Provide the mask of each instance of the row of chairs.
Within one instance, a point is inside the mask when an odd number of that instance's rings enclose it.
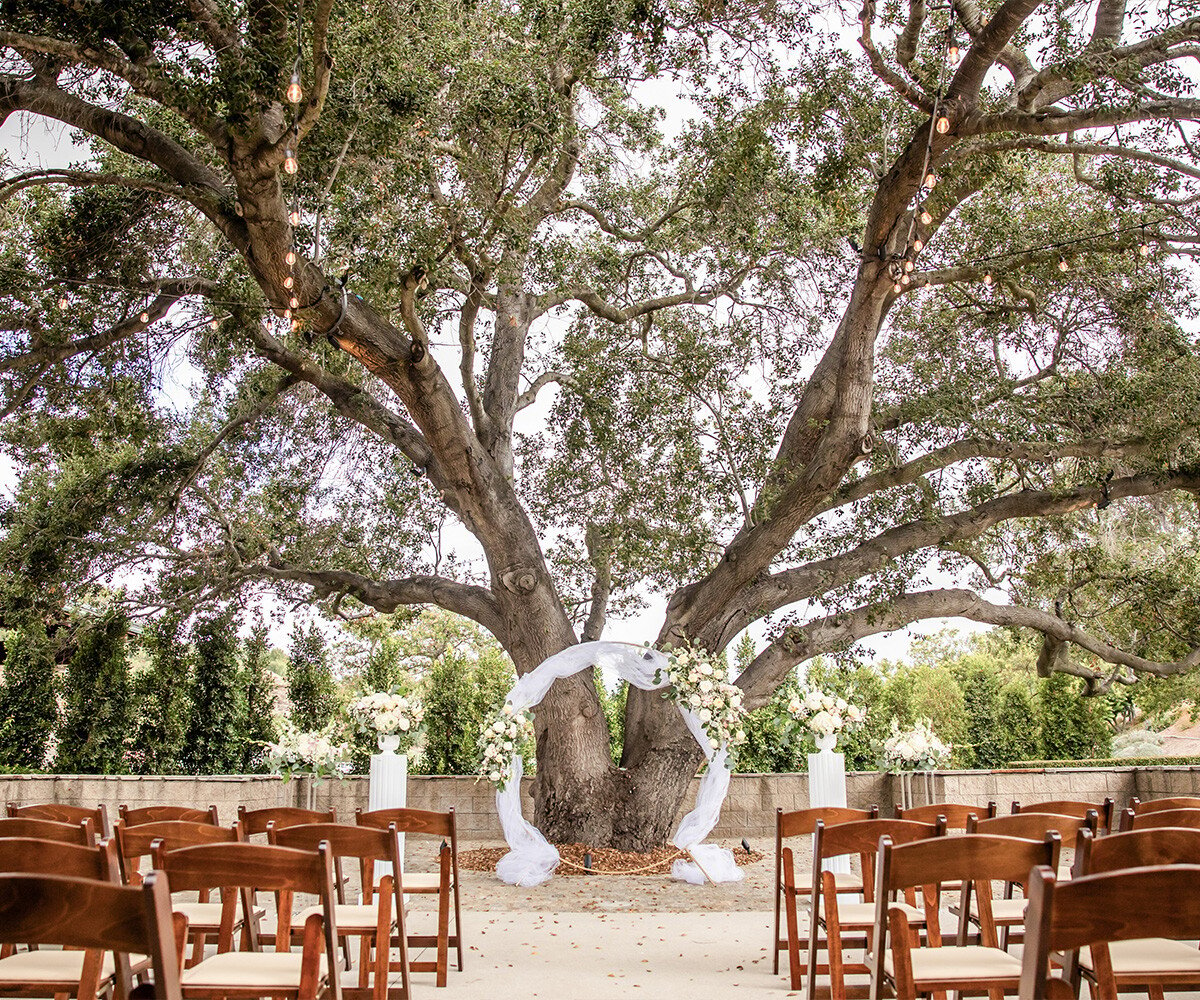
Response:
[[[877,807],[866,810],[826,809],[777,815],[775,969],[780,951],[787,951],[792,989],[797,989],[807,973],[808,996],[814,995],[817,974],[828,974],[832,997],[847,996],[845,977],[850,973],[870,974],[874,997],[886,983],[903,995],[913,983],[923,983],[936,991],[949,987],[936,985],[947,977],[981,990],[1003,990],[1000,981],[1012,985],[1020,975],[1007,951],[1012,932],[1027,922],[1027,899],[1013,897],[1017,887],[1026,895],[1032,868],[1044,866],[1058,879],[1072,874],[1060,869],[1059,849],[1064,835],[1089,845],[1111,825],[1112,803],[1058,802],[1015,808],[1010,816],[997,817],[995,805],[936,804],[911,810],[898,810],[898,819],[880,820]],[[1170,826],[1188,800],[1174,800],[1157,809],[1135,800],[1122,823],[1143,830],[1169,828],[1160,838],[1172,845]],[[793,851],[782,842],[805,832],[813,836],[813,879],[807,888],[796,885]],[[1189,974],[1200,956],[1195,948],[1160,944],[1153,964]],[[959,902],[949,910],[958,920],[957,932],[945,938],[957,945],[942,952],[943,936],[939,923],[942,892],[959,892]],[[1200,843],[1200,821],[1184,834],[1186,849],[1165,848],[1173,863],[1199,860],[1186,852]],[[833,860],[858,855],[867,879],[827,870]],[[1145,967],[1145,955],[1121,952],[1116,973],[1119,979],[1125,966]],[[1093,853],[1087,848],[1077,852],[1075,875],[1088,872]],[[809,925],[801,932],[797,905],[808,890]],[[868,949],[864,962],[848,963],[845,956],[849,947]],[[893,868],[892,851],[917,860],[911,868]],[[1004,883],[1003,898],[992,900],[992,881]],[[951,825],[971,836],[943,840]],[[908,851],[919,843],[933,867],[921,864],[921,851]],[[781,902],[788,936],[779,937]],[[842,902],[846,894],[861,895],[862,902]],[[822,942],[828,958],[824,965],[817,962]],[[921,935],[931,947],[914,950]],[[890,930],[892,947],[874,945],[884,942]],[[1101,814],[1110,821],[1101,827]]]
[[[50,804],[8,808],[9,818],[0,820],[0,872],[55,873],[139,885],[143,860],[151,857],[157,880],[175,892],[196,893],[196,901],[174,901],[173,910],[180,957],[189,938],[193,947],[181,980],[187,994],[204,997],[204,976],[237,987],[239,974],[250,976],[243,986],[263,995],[262,947],[274,945],[277,972],[300,975],[329,989],[384,1000],[389,972],[400,971],[402,984],[390,996],[410,997],[409,971],[436,973],[438,986],[446,985],[449,947],[456,949],[459,970],[463,964],[454,812],[443,814],[412,810],[357,811],[355,825],[338,825],[336,813],[294,809],[240,810],[240,819],[227,829],[217,825],[217,811],[158,805],[145,810],[122,810],[111,837],[97,837],[108,821],[103,811]],[[393,876],[376,869],[382,863],[398,874],[403,866],[398,834],[402,831],[443,837],[436,873]],[[429,936],[405,933],[403,898],[408,892],[438,894],[438,932]],[[84,997],[102,981],[121,986],[122,969],[110,959],[102,967],[70,967],[58,985],[72,981]],[[25,984],[38,969],[39,953],[31,950],[0,958],[0,990]],[[337,941],[350,968],[349,938],[360,938],[359,984],[353,991],[329,980]],[[344,858],[357,861],[363,894],[361,903],[347,903],[341,865]],[[324,853],[334,874],[330,893],[312,859]],[[295,893],[312,893],[319,902],[291,918]],[[434,961],[409,961],[408,947],[436,947]],[[259,889],[275,895],[277,916],[272,920],[255,895]],[[218,954],[204,960],[205,942],[215,936]],[[297,852],[309,858],[308,867],[292,865],[281,884],[288,861],[297,862]],[[248,842],[254,834],[266,834],[268,845]],[[321,954],[319,937],[328,937],[328,955]],[[391,947],[399,947],[399,962],[389,962]],[[220,902],[209,901],[213,889],[223,890]],[[291,956],[292,944],[302,945],[302,956]],[[56,860],[62,864],[44,869],[44,862]],[[234,937],[240,935],[241,949],[234,951]],[[42,968],[40,978],[58,973]],[[453,934],[448,918],[454,904]],[[211,995],[251,995],[235,991]]]

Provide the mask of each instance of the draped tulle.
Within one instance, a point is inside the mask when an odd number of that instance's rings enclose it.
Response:
[[[688,728],[704,751],[709,766],[701,779],[695,807],[682,820],[671,842],[692,856],[693,861],[676,860],[672,867],[672,877],[695,884],[737,881],[743,877],[729,850],[702,843],[717,823],[731,778],[726,747],[713,750],[698,718],[682,705],[679,709]],[[572,675],[593,665],[613,669],[620,678],[645,691],[666,687],[665,672],[667,657],[656,650],[624,643],[608,642],[588,642],[571,647],[549,658],[517,681],[506,699],[518,713],[540,703],[555,680]],[[529,887],[547,881],[560,861],[558,852],[537,829],[522,816],[520,786],[523,769],[520,754],[514,754],[511,778],[496,794],[497,810],[510,851],[497,863],[497,873],[505,883]],[[664,679],[654,678],[661,669]]]

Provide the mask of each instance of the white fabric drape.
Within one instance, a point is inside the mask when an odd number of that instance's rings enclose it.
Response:
[[[686,725],[703,750],[709,765],[700,782],[696,805],[682,820],[672,842],[678,848],[689,852],[695,861],[675,860],[671,877],[691,883],[740,881],[743,876],[728,849],[701,843],[716,825],[731,780],[726,747],[712,748],[699,720],[692,711],[679,707]],[[614,669],[620,678],[642,690],[655,690],[666,686],[665,679],[656,682],[655,673],[667,667],[667,656],[655,650],[624,643],[602,641],[579,644],[550,657],[531,672],[518,679],[505,701],[518,713],[541,702],[555,680],[570,676],[592,665]],[[521,813],[520,786],[523,768],[519,753],[514,754],[511,778],[496,794],[497,810],[510,851],[497,863],[497,873],[505,883],[529,887],[547,881],[560,861],[558,852]]]

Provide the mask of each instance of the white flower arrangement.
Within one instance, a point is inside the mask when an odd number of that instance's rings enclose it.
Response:
[[[890,735],[885,739],[883,746],[883,758],[888,770],[902,771],[907,770],[932,770],[946,765],[949,761],[952,748],[934,734],[929,718],[918,720],[912,728],[901,731],[898,720],[892,718]]]
[[[503,788],[513,775],[512,763],[514,754],[520,752],[520,747],[534,737],[532,720],[527,712],[516,712],[511,704],[505,703],[499,713],[485,725],[481,736],[482,754],[480,765],[480,775],[486,778],[499,789]]]
[[[811,689],[802,696],[794,696],[788,701],[787,710],[789,715],[816,736],[836,736],[856,730],[865,723],[867,715],[866,708],[849,703],[844,699],[816,689]]]
[[[281,723],[281,734],[277,742],[266,742],[266,761],[273,773],[282,774],[285,780],[301,774],[318,778],[343,777],[350,765],[350,748],[347,744],[336,742],[332,734],[332,725],[319,732],[300,731],[288,719]]]
[[[392,692],[375,692],[364,695],[350,704],[348,711],[357,732],[375,736],[400,736],[402,749],[408,749],[416,739],[424,718],[424,708],[419,699]]]
[[[723,656],[689,648],[679,648],[669,652],[665,675],[668,685],[665,695],[698,718],[713,751],[725,746],[731,753],[747,739],[743,724],[745,712],[742,690],[726,680],[727,666]],[[662,670],[656,674],[656,681],[662,681]]]

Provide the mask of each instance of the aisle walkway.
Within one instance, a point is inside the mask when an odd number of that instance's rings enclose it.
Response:
[[[444,1000],[490,997],[551,998],[555,1000],[604,1000],[642,996],[652,998],[686,997],[690,1000],[760,1000],[792,996],[785,978],[772,976],[768,945],[771,915],[751,912],[723,913],[676,913],[514,912],[484,911],[465,915],[466,938],[477,945],[467,953],[464,973],[451,972],[447,989],[435,991]]]

